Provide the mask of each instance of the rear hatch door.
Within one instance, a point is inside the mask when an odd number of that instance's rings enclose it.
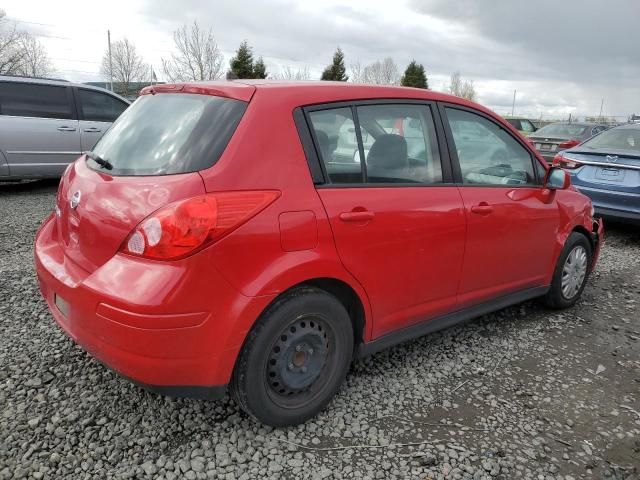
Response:
[[[167,204],[186,198],[206,193],[199,171],[211,167],[221,156],[243,115],[249,102],[227,97],[196,93],[158,93],[151,95],[144,95],[122,114],[96,145],[90,159],[84,154],[66,170],[60,185],[57,201],[59,239],[66,255],[88,272],[92,272],[114,256],[133,229],[148,215]]]

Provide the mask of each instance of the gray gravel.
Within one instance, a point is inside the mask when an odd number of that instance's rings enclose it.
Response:
[[[596,478],[639,479],[640,465],[640,229],[611,225],[599,268],[579,305],[567,312],[551,312],[529,302],[389,350],[355,364],[342,391],[322,415],[304,425],[287,429],[264,428],[246,417],[229,398],[216,402],[170,399],[139,390],[89,357],[57,328],[38,292],[32,264],[32,239],[41,220],[52,210],[56,185],[49,181],[22,185],[0,185],[0,474],[0,478],[74,478],[245,479],[258,478],[479,479],[500,478],[563,479]]]

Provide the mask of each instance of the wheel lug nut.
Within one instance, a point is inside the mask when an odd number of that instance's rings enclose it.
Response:
[[[307,352],[309,355],[313,355],[314,351],[313,348],[309,348]]]
[[[300,368],[302,369],[300,369],[302,373],[306,373],[307,372],[307,368],[304,366],[302,367]]]
[[[302,350],[302,346],[301,345],[297,345],[295,348],[296,352],[300,352]]]
[[[288,365],[288,369],[291,370],[295,369],[294,368],[294,364],[293,363],[289,363]]]

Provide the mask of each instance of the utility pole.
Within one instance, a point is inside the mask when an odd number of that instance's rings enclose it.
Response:
[[[604,98],[602,98],[601,103],[600,111],[599,115],[599,119],[597,120],[602,121],[602,115],[604,100]]]
[[[112,60],[111,43],[110,30],[108,30],[108,44],[109,66],[109,75],[110,89],[113,93],[113,77],[112,64]]]
[[[516,90],[514,90],[512,106],[511,116],[514,116],[515,106],[516,94]]]

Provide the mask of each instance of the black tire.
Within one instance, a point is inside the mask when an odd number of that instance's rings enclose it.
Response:
[[[548,292],[543,298],[544,303],[551,308],[558,309],[562,309],[570,307],[574,305],[580,297],[586,285],[589,275],[592,262],[592,247],[588,239],[582,234],[574,231],[568,238],[560,255],[553,275],[551,287]],[[563,291],[563,272],[567,259],[572,252],[579,251],[582,249],[586,255],[586,270],[582,282],[575,292],[570,290],[570,295],[566,295]]]
[[[345,308],[335,297],[323,290],[311,287],[299,287],[285,294],[266,310],[248,335],[235,366],[230,391],[241,408],[262,423],[276,427],[296,425],[304,422],[323,410],[337,392],[346,377],[352,358],[354,341],[351,320]]]

